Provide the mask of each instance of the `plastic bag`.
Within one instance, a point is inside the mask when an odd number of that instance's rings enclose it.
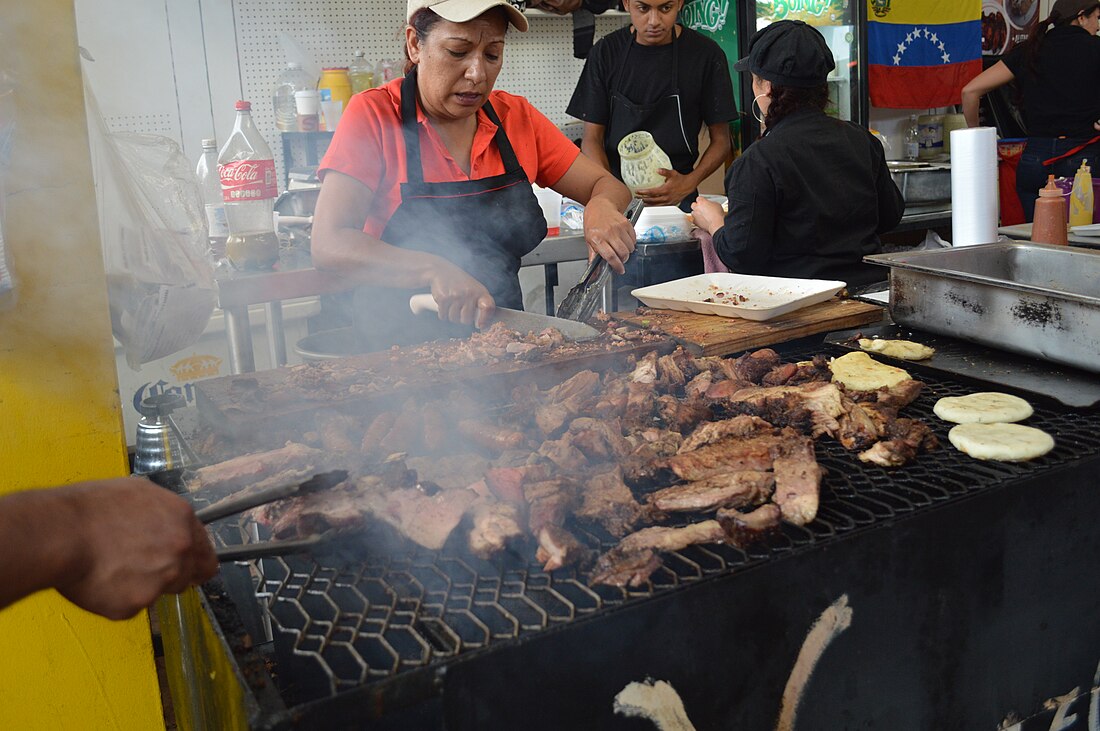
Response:
[[[208,231],[200,189],[191,165],[173,140],[157,135],[108,132],[85,74],[85,90],[92,155],[113,333],[124,349],[128,364],[135,369],[144,363],[169,355],[195,343],[204,331],[217,304],[213,268],[204,255],[208,245]]]

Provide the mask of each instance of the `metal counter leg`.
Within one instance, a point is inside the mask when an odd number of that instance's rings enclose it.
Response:
[[[556,263],[544,265],[545,299],[546,313],[552,316],[556,312],[555,297],[555,287],[559,284],[558,273],[558,268]]]
[[[267,337],[272,367],[280,367],[287,364],[287,357],[286,342],[281,302],[275,301],[264,304],[267,322]]]
[[[224,309],[226,337],[227,337],[231,373],[235,375],[242,373],[255,371],[255,364],[247,305]]]

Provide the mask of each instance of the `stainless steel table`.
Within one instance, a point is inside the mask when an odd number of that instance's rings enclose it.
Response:
[[[1032,227],[1032,223],[1025,223],[1014,225],[998,227],[998,232],[1014,240],[1031,241]],[[1100,248],[1100,237],[1090,236],[1082,236],[1071,232],[1067,233],[1067,239],[1070,244],[1084,247],[1095,248]]]

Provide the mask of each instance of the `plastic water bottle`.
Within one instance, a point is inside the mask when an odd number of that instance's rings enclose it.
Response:
[[[920,153],[920,133],[917,115],[910,115],[909,124],[905,131],[903,139],[904,143],[904,156],[907,161],[917,161]]]
[[[202,139],[203,153],[198,162],[196,172],[202,194],[208,227],[208,233],[211,253],[217,260],[225,255],[225,246],[229,233],[218,167],[218,151],[215,138]]]
[[[366,60],[362,51],[355,51],[352,61],[348,68],[348,75],[350,82],[352,94],[356,94],[367,89],[374,87],[374,73],[372,68]]]
[[[274,201],[278,192],[275,166],[271,150],[255,126],[250,114],[251,104],[247,101],[238,101],[236,105],[237,115],[233,130],[218,155],[218,168],[229,230],[225,251],[231,264],[238,269],[251,270],[270,269],[279,259],[279,242],[274,223]]]
[[[280,131],[297,131],[297,112],[294,95],[295,91],[316,88],[316,81],[296,62],[290,62],[287,68],[279,75],[274,91],[273,102],[276,126]]]

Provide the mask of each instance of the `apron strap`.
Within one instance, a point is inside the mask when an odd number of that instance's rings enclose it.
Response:
[[[1063,154],[1043,161],[1042,164],[1045,166],[1049,166],[1056,162],[1074,155],[1093,144],[1100,141],[1100,135],[1097,135],[1082,144],[1075,147]]]
[[[406,76],[401,86],[401,107],[402,129],[406,150],[408,183],[424,183],[420,150],[419,127],[416,114],[417,80],[417,69],[415,65]],[[521,168],[516,154],[491,103],[487,100],[482,108],[488,117],[497,127],[494,139],[498,147],[506,173],[511,173]]]

